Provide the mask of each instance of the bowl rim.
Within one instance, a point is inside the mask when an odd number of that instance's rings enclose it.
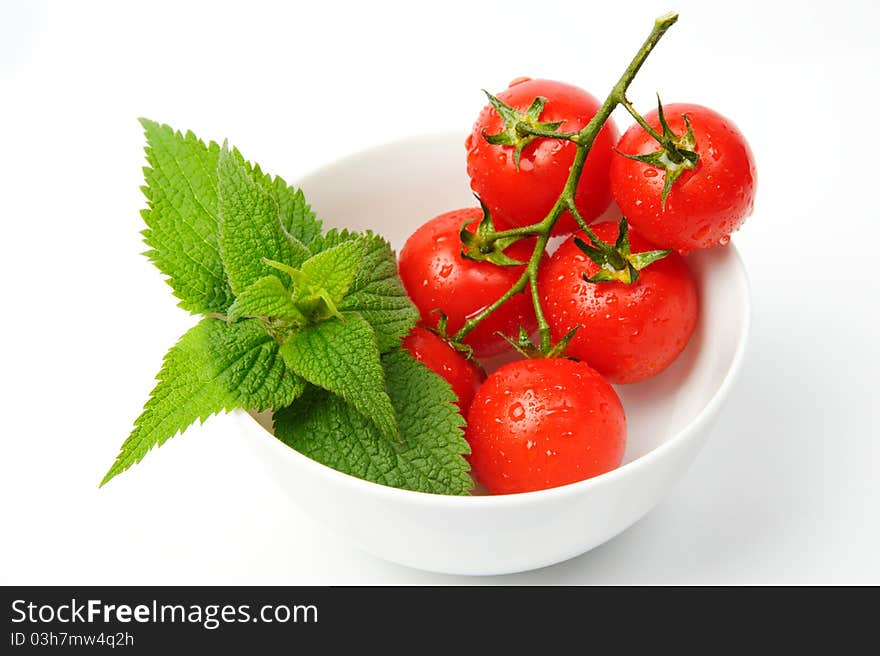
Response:
[[[355,491],[402,501],[418,502],[437,507],[485,506],[504,507],[532,503],[540,503],[562,497],[575,496],[593,488],[600,488],[613,484],[617,479],[631,475],[678,448],[697,432],[700,426],[715,416],[726,398],[741,369],[751,329],[752,313],[751,285],[740,253],[732,241],[723,247],[733,258],[737,281],[741,289],[744,307],[739,320],[739,337],[731,363],[716,391],[699,412],[681,429],[664,442],[647,453],[598,476],[560,486],[535,491],[496,495],[448,495],[416,491],[393,487],[370,481],[342,472],[310,458],[284,443],[245,410],[237,409],[233,413],[271,439],[272,446],[282,458],[292,458],[294,462]],[[322,165],[301,176],[293,184],[298,188],[310,178],[317,177],[338,166],[389,148],[399,147],[417,141],[450,139],[458,134],[451,132],[437,132],[405,137],[360,150]]]

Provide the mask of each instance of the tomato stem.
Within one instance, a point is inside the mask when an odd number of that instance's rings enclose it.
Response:
[[[652,128],[647,122],[635,109],[625,96],[620,103],[644,130],[661,145],[671,153],[675,153],[675,148],[671,140],[665,137]]]
[[[539,137],[573,141],[578,136],[579,132],[559,132],[554,130],[546,129],[535,126],[531,126],[524,123],[519,123],[516,128],[517,132],[526,135]]]
[[[609,246],[600,241],[580,215],[575,206],[575,194],[586,159],[598,134],[616,107],[620,104],[635,112],[626,97],[626,91],[650,53],[665,33],[678,19],[677,13],[669,13],[657,19],[651,32],[593,118],[582,130],[576,133],[560,133],[550,130],[541,135],[542,128],[532,126],[524,127],[530,135],[571,140],[576,146],[575,157],[563,190],[546,217],[539,223],[491,234],[488,239],[493,240],[509,237],[537,236],[533,252],[522,274],[506,293],[465,322],[459,331],[452,338],[458,343],[479,324],[516,294],[524,291],[529,285],[540,336],[541,345],[540,352],[546,355],[552,351],[550,328],[542,309],[538,287],[538,271],[540,262],[555,224],[564,211],[568,210],[581,228],[600,250]]]
[[[546,234],[539,236],[538,241],[528,264],[527,269],[532,300],[540,336],[540,349],[541,353],[547,354],[552,347],[552,343],[549,324],[544,314],[540,299],[538,284],[538,267],[542,255],[549,239],[549,229]]]
[[[542,222],[501,231],[497,231],[490,234],[487,238],[487,240],[495,241],[511,237],[522,237],[533,236],[543,234],[543,220]]]
[[[572,199],[568,204],[568,209],[571,214],[583,232],[585,232],[593,243],[598,246],[599,246],[605,243],[596,235],[585,221],[581,215]]]

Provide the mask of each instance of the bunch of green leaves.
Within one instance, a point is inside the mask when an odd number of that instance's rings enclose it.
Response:
[[[471,488],[462,423],[449,385],[399,347],[419,316],[398,279],[395,256],[388,242],[376,234],[323,229],[301,192],[247,162],[238,151],[143,119],[147,142],[144,192],[149,206],[144,210],[146,254],[167,277],[181,308],[204,317],[167,352],[153,392],[102,485],[143,458],[150,449],[212,414],[235,409],[273,411],[275,435],[293,448],[335,469],[372,481],[418,491],[464,495]]]

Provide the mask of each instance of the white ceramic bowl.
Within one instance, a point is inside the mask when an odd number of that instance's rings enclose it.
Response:
[[[733,245],[692,254],[687,258],[700,288],[701,315],[689,347],[666,372],[644,383],[618,387],[628,418],[628,445],[622,467],[592,479],[550,490],[505,496],[454,497],[411,492],[371,483],[337,472],[302,455],[271,436],[255,418],[240,412],[236,416],[254,452],[293,500],[309,514],[374,555],[404,565],[437,572],[477,575],[509,573],[547,566],[584,553],[623,531],[654,507],[685,472],[706,439],[736,376],[745,348],[750,313],[749,290],[744,268]],[[375,230],[389,238],[398,250],[412,230],[440,212],[476,204],[466,181],[463,135],[440,135],[413,138],[367,150],[320,169],[300,181],[300,187],[326,225]]]

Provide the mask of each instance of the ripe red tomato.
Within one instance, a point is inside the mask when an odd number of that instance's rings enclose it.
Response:
[[[615,154],[611,163],[611,187],[614,198],[633,228],[660,247],[689,251],[728,243],[731,233],[738,229],[752,212],[756,188],[756,172],[754,158],[744,136],[730,120],[708,108],[692,104],[670,104],[663,107],[666,120],[673,132],[680,136],[686,133],[687,127],[681,115],[686,114],[693,128],[695,152],[700,156],[695,168],[684,171],[673,184],[668,194],[664,211],[661,202],[665,171],[652,165]],[[642,155],[658,151],[661,146],[640,126],[636,123],[626,131],[617,146],[619,151],[628,155]],[[654,110],[643,117],[653,128],[661,133],[658,111]]]
[[[490,104],[484,107],[465,143],[467,150],[467,169],[473,190],[489,209],[498,230],[531,224],[544,219],[562,192],[574,158],[576,146],[570,142],[537,137],[522,150],[518,169],[515,162],[513,146],[493,145],[486,141],[482,134],[498,134],[504,127],[504,121]],[[521,78],[496,97],[520,112],[525,112],[537,96],[548,99],[539,117],[542,122],[564,121],[556,130],[564,132],[576,132],[584,128],[601,106],[598,100],[583,89],[557,81]],[[609,119],[598,135],[585,164],[575,197],[577,209],[587,222],[595,220],[608,208],[611,200],[608,172],[612,155],[612,148],[619,134],[613,120]],[[554,226],[553,235],[569,234],[578,227],[567,211]]]
[[[524,266],[503,267],[487,262],[477,262],[462,257],[459,231],[464,223],[471,221],[470,230],[475,231],[477,222],[484,216],[479,208],[467,208],[444,213],[430,220],[411,235],[400,252],[398,265],[400,276],[410,298],[419,310],[423,324],[435,328],[440,317],[435,309],[441,310],[448,316],[447,331],[451,336],[462,327],[466,320],[502,296],[516,281],[522,273]],[[472,347],[476,356],[482,358],[497,355],[509,349],[509,344],[495,332],[500,331],[509,336],[517,336],[520,324],[532,333],[537,327],[530,296],[521,293],[514,296],[467,335],[464,342]],[[524,240],[511,245],[504,253],[524,263],[531,256],[534,240]]]
[[[562,244],[539,271],[539,287],[544,311],[554,340],[559,340],[577,325],[581,324],[565,353],[587,363],[613,383],[633,383],[657,374],[670,365],[686,346],[694,330],[698,313],[698,299],[695,281],[683,258],[675,252],[641,270],[637,281],[630,285],[618,282],[586,282],[581,273],[594,276],[599,267],[576,246],[573,236]],[[607,222],[592,226],[598,237],[607,243],[614,243],[618,228],[616,224]],[[632,253],[656,250],[655,246],[631,229],[629,235]]]
[[[469,414],[465,436],[471,447],[470,461],[476,477],[493,495],[532,491],[568,484],[598,475],[616,468],[622,461],[626,440],[626,423],[624,410],[616,393],[609,383],[586,364],[567,359],[520,360],[503,366],[490,374],[475,396]]]
[[[458,398],[457,404],[463,416],[466,416],[474,395],[486,376],[481,368],[458,352],[436,334],[422,327],[415,327],[403,341],[402,346],[416,359],[422,362],[432,371],[446,380]]]

